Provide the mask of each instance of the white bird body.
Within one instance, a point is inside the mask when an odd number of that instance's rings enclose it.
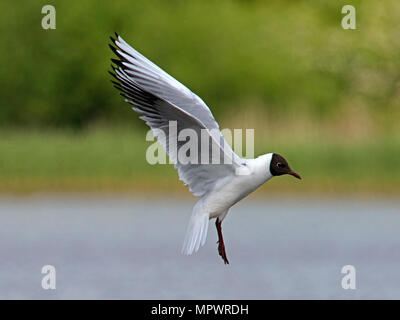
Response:
[[[272,176],[269,170],[272,154],[263,155],[255,159],[244,159],[249,172],[243,175],[234,175],[224,179],[218,184],[216,188],[202,197],[203,205],[206,211],[210,213],[210,218],[214,218],[218,217],[226,211],[230,209],[236,203],[244,198],[272,177]]]
[[[209,219],[218,218],[221,223],[225,218],[230,208],[248,195],[271,178],[272,178],[269,168],[272,156],[272,153],[261,156],[255,159],[244,159],[246,174],[225,176],[215,183],[215,188],[211,190],[199,199],[193,209],[192,215],[189,222],[187,231],[182,250],[183,253],[189,255],[198,250],[205,243],[206,239]]]
[[[116,39],[111,38],[115,47],[109,46],[121,60],[112,60],[118,67],[112,66],[114,73],[110,74],[119,82],[113,82],[117,89],[121,90],[127,102],[135,106],[133,110],[141,114],[141,118],[152,129],[154,134],[167,151],[170,157],[174,161],[180,178],[190,189],[192,193],[200,198],[194,206],[187,230],[182,250],[186,254],[191,254],[199,249],[205,242],[207,234],[209,220],[215,217],[219,239],[219,252],[225,263],[229,263],[226,257],[222,234],[221,223],[232,206],[252,192],[275,175],[290,174],[301,178],[290,169],[285,160],[277,154],[269,153],[254,159],[243,159],[235,154],[220,132],[219,127],[207,105],[194,93],[127,44],[118,34]],[[215,149],[219,150],[216,157],[212,152],[205,153],[207,157],[211,156],[205,165],[200,158],[204,146],[200,145],[198,158],[195,162],[188,163],[181,161],[174,151],[182,147],[183,143],[175,135],[187,128],[193,129],[199,138],[204,131],[208,135],[206,147],[210,151]],[[175,133],[168,125],[172,122],[176,123],[177,129]],[[271,170],[271,162],[274,162],[274,174]],[[221,160],[217,165],[213,160]]]

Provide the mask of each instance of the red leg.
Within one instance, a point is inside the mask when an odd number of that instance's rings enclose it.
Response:
[[[216,219],[216,226],[218,234],[218,250],[219,254],[222,258],[225,264],[229,264],[229,262],[227,258],[225,248],[222,232],[222,226],[221,228],[222,222],[217,217]]]

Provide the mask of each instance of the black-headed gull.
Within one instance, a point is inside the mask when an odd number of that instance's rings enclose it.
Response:
[[[115,87],[121,91],[127,102],[133,105],[135,110],[152,130],[157,138],[166,149],[169,156],[173,158],[180,178],[190,189],[192,193],[200,198],[194,206],[189,222],[182,250],[183,253],[189,255],[197,251],[206,241],[209,220],[215,217],[218,236],[218,251],[225,264],[229,263],[226,255],[222,232],[221,224],[231,207],[274,176],[288,174],[300,179],[299,175],[291,170],[286,160],[278,154],[274,153],[265,154],[253,159],[243,159],[234,153],[219,131],[219,127],[207,105],[194,93],[127,44],[121,37],[116,34],[116,39],[110,37],[113,43],[110,47],[119,59],[112,59],[113,65],[111,75],[118,81],[113,81]],[[200,154],[195,156],[201,161],[192,161],[188,163],[180,160],[175,151],[188,141],[180,141],[176,136],[171,138],[170,122],[177,125],[175,136],[185,129],[191,129],[200,137],[205,130],[208,144],[211,140],[211,145],[207,145],[207,150],[219,150],[218,156],[219,163],[214,162],[213,151],[210,156],[207,151],[206,157],[209,162],[203,161],[204,149],[198,148]]]

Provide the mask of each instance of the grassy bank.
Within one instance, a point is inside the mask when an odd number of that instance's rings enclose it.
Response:
[[[11,1],[0,1],[0,29],[5,38],[5,45],[0,46],[0,57],[2,64],[0,71],[0,126],[19,125],[83,128],[96,121],[104,121],[110,125],[128,118],[129,109],[121,110],[121,98],[110,83],[109,69],[112,53],[108,46],[110,35],[117,31],[133,46],[195,92],[211,106],[216,116],[225,117],[235,104],[252,105],[262,112],[290,115],[294,112],[309,113],[329,119],[362,108],[362,115],[373,117],[382,130],[398,127],[400,92],[399,88],[400,48],[398,33],[400,26],[400,2],[396,0],[376,1],[351,1],[357,11],[357,30],[345,30],[341,27],[342,7],[349,3],[343,0],[335,1],[286,0],[274,1],[211,0],[175,1],[154,0],[146,1],[121,0],[116,2],[88,0],[84,2],[60,0],[53,3],[57,11],[57,30],[42,30],[41,25],[41,7],[51,2],[22,0],[18,5]]]
[[[43,30],[41,9],[48,1],[23,1],[21,6],[7,0],[0,3],[0,29],[6,37],[5,45],[0,46],[0,80],[0,193],[20,193],[42,191],[70,191],[187,192],[171,165],[149,165],[144,158],[149,143],[145,141],[144,127],[111,85],[109,75],[111,52],[107,45],[109,36],[116,30],[133,46],[199,95],[211,108],[223,128],[256,128],[256,155],[274,151],[282,154],[304,178],[301,182],[289,177],[281,177],[263,187],[259,192],[330,193],[398,194],[400,190],[400,82],[399,1],[393,0],[378,2],[356,0],[352,2],[357,11],[357,30],[343,30],[341,8],[347,1],[249,1],[229,0],[163,1],[159,0],[104,2],[89,0],[84,2],[57,1],[57,30]],[[28,130],[23,127],[48,128],[74,128],[69,130],[54,129]],[[110,129],[122,125],[137,129]],[[12,125],[21,129],[3,129]],[[91,128],[101,122],[102,128]]]
[[[145,131],[103,128],[77,133],[70,131],[1,130],[0,149],[0,193],[56,192],[79,192],[83,191],[106,192],[154,192],[177,193],[186,191],[172,165],[151,165],[146,162],[145,156],[147,147],[153,142],[145,141]],[[268,139],[265,134],[257,134],[256,130],[255,149],[256,155],[271,151],[279,152],[287,158],[293,168],[304,177],[301,182],[289,177],[276,178],[260,190],[259,193],[289,191],[293,193],[338,194],[353,193],[378,194],[395,194],[400,192],[400,138],[381,137],[352,143],[341,138],[337,140],[332,138],[314,139],[294,136],[291,140]]]

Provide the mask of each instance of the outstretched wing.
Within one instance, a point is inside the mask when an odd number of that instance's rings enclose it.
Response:
[[[113,81],[115,87],[121,91],[127,102],[135,106],[134,109],[152,130],[154,134],[165,148],[170,158],[174,161],[180,177],[190,188],[191,192],[197,196],[201,196],[214,188],[217,183],[221,183],[235,174],[235,170],[242,165],[242,159],[235,154],[220,132],[219,127],[207,105],[196,95],[149,60],[128,45],[120,36],[116,35],[116,39],[111,38],[114,45],[110,47],[119,59],[112,59],[114,72],[109,72],[117,81]],[[188,143],[196,143],[188,152],[192,153],[189,163],[183,161],[177,156],[181,147]],[[182,139],[183,129],[190,129],[197,134],[197,139]],[[204,159],[205,147],[208,151],[208,158]],[[171,130],[171,124],[176,125],[176,130]]]

